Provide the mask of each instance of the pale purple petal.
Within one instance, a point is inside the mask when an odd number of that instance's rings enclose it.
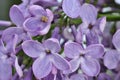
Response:
[[[25,30],[29,31],[33,31],[31,32],[35,31],[39,31],[45,28],[47,25],[47,24],[43,22],[42,23],[40,19],[35,17],[30,17],[32,18],[28,18],[24,23],[24,26]]]
[[[61,49],[59,41],[55,38],[51,38],[46,40],[43,42],[43,44],[45,47],[45,49],[50,50],[52,54],[53,53],[56,53],[60,51]]]
[[[0,26],[11,26],[13,24],[11,23],[13,22],[7,21],[0,20]]]
[[[48,23],[46,27],[45,25],[45,28],[39,31],[39,34],[42,35],[47,34],[51,26],[51,23]]]
[[[84,73],[89,76],[97,76],[99,74],[100,70],[100,66],[99,62],[95,59],[88,57],[86,58],[82,58],[81,61],[81,68]]]
[[[100,43],[99,42],[99,35],[94,31],[96,30],[90,30],[86,32],[86,39],[87,45],[96,44]]]
[[[58,54],[53,54],[51,55],[52,61],[53,63],[56,68],[62,70],[69,70],[70,69],[70,65],[67,60],[66,60]]]
[[[33,5],[29,7],[29,10],[32,15],[36,16],[40,15],[38,16],[46,14],[45,9],[44,11],[43,7],[37,5]]]
[[[83,22],[90,24],[90,23],[93,24],[95,23],[97,16],[97,9],[91,4],[89,4],[85,3],[85,5],[84,3],[80,9],[80,13],[79,11],[80,17],[81,17]]]
[[[100,73],[97,80],[112,80],[110,76],[108,74],[104,73]]]
[[[36,60],[35,61],[33,64],[32,68],[33,70],[33,72],[36,78],[39,79],[46,77],[51,71],[52,69],[52,64],[49,59],[48,57],[42,57],[44,58],[39,58]]]
[[[88,80],[87,76],[86,76],[82,74],[74,74],[76,75],[72,75],[70,78],[70,80]]]
[[[60,3],[57,2],[57,0],[39,0],[34,3],[35,4],[40,5],[44,7],[45,8],[57,6],[57,7],[60,6]]]
[[[107,51],[104,57],[104,65],[109,69],[113,69],[117,67],[118,63],[120,60],[120,53],[118,51],[114,50],[109,50],[111,51]]]
[[[18,39],[18,35],[15,34],[12,39],[13,40],[8,40],[10,41],[6,43],[6,48],[8,52],[12,52],[15,53],[16,51],[15,50],[17,43]]]
[[[80,44],[73,42],[67,42],[64,47],[64,52],[67,57],[72,58],[78,57],[82,52],[83,50]]]
[[[6,60],[5,59],[3,60],[0,59],[0,80],[11,80],[12,76],[12,67],[10,63]]]
[[[18,72],[19,77],[23,77],[23,73],[22,69],[18,63],[18,58],[16,56],[15,63],[15,67],[17,74]]]
[[[2,40],[0,38],[0,56],[2,56],[2,55],[7,53],[7,49],[6,49]]]
[[[23,25],[24,25],[24,29],[30,32],[35,32],[41,35],[43,35],[47,33],[48,33],[48,32],[50,28],[51,23],[45,23],[40,20],[40,18],[32,17],[30,18],[29,18],[26,20],[25,21]]]
[[[10,14],[9,12],[10,18],[14,24],[15,24],[20,27],[22,27],[22,25],[25,19],[24,16],[17,5],[13,5],[10,9]]]
[[[118,73],[116,74],[118,75],[116,75],[114,80],[119,80],[120,78],[120,72]]]
[[[49,18],[49,22],[52,22],[53,20],[53,18],[54,16],[52,11],[48,9],[46,9],[47,15]]]
[[[25,75],[24,80],[32,80],[33,75],[31,74],[33,74],[31,66],[26,73],[26,77]]]
[[[76,71],[80,66],[80,59],[78,58],[76,59],[74,59],[70,61],[71,68],[72,72]]]
[[[30,40],[26,40],[28,41],[24,41],[22,44],[22,48],[23,50],[28,56],[33,57],[35,58],[40,56],[40,53],[42,55],[43,54],[44,56],[44,46],[40,43],[36,41]]]
[[[72,1],[68,0],[63,0],[62,6],[63,10],[65,13],[66,14],[68,14],[66,15],[72,18],[77,18],[79,15],[81,5],[79,0],[70,0]]]
[[[11,28],[7,28],[6,31],[5,29],[2,35],[2,40],[6,42],[6,43],[10,41],[8,40],[12,40],[14,35],[15,35],[15,34],[19,36],[18,42],[19,42],[23,39],[21,37],[23,36],[21,36],[24,32],[22,28],[14,27],[9,27]]]
[[[116,49],[120,51],[120,30],[118,30],[113,36],[113,37],[112,41]]]
[[[104,54],[104,46],[101,44],[93,44],[89,46],[86,48],[86,55],[88,55],[94,58],[102,58]]]
[[[106,17],[102,17],[98,19],[95,25],[95,27],[98,27],[102,33],[104,31],[106,23]]]

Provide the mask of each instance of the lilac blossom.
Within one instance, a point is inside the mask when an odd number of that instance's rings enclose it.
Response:
[[[81,45],[79,43],[73,42],[67,42],[64,47],[64,51],[65,55],[69,58],[72,58],[72,60],[70,61],[72,69],[72,72],[76,71],[80,66],[81,68],[81,69],[83,72],[84,73],[88,75],[89,76],[97,76],[99,74],[100,70],[100,65],[98,60],[96,59],[102,58],[102,57],[104,53],[104,49],[103,45],[99,44],[96,44],[88,46],[86,49],[83,49]]]
[[[88,45],[92,44],[96,44],[99,43],[99,36],[103,34],[102,33],[105,27],[106,21],[106,17],[102,17],[97,20],[97,12],[98,14],[97,7],[96,9],[93,5],[85,3],[85,4],[82,5],[80,9],[80,16],[82,20],[83,23],[80,25],[81,29],[82,29],[86,36],[87,42]]]
[[[31,17],[26,20],[25,20],[24,24],[24,28],[25,30],[30,32],[33,33],[42,35],[46,34],[49,30],[51,25],[51,23],[53,19],[53,12],[52,14],[51,10],[48,9],[44,10],[44,8],[40,6],[36,5],[31,5],[33,6],[30,6],[29,10],[33,17]]]
[[[120,35],[119,22],[116,26],[116,21],[119,21],[119,6],[112,1],[108,0],[61,0],[61,2],[57,0],[22,0],[22,3],[18,5],[13,5],[10,9],[9,13],[10,21],[0,20],[0,26],[2,30],[0,30],[0,80],[119,80],[120,78]],[[109,6],[111,8],[110,12],[106,11],[106,12],[103,11],[105,6]],[[106,18],[111,21],[112,25],[111,24],[106,26]],[[109,2],[111,4],[105,4]]]
[[[67,0],[63,0],[62,6],[63,10],[67,15],[68,16],[72,18],[77,18],[79,15],[81,5],[79,0],[70,0],[72,1]]]
[[[19,38],[18,42],[17,40],[18,43],[22,41],[23,40],[31,39],[30,33],[25,31],[23,28],[23,23],[25,20],[23,13],[21,11],[17,5],[13,5],[10,9],[10,13],[9,13],[11,21],[17,26],[13,26],[8,28],[3,31],[2,37],[3,41],[7,42],[5,43],[9,42],[9,38],[10,39],[15,35],[17,35]],[[14,13],[15,12],[17,13]]]
[[[32,68],[34,74],[37,79],[40,79],[45,77],[51,72],[53,67],[55,67],[60,70],[65,70],[70,69],[69,63],[63,58],[58,54],[61,49],[61,48],[57,39],[51,38],[46,40],[42,43],[35,41],[31,40],[25,41],[22,45],[22,47],[25,53],[29,56],[33,58],[37,58],[34,62]]]
[[[10,41],[9,43],[6,43],[6,47],[4,44],[2,40],[0,38],[0,80],[10,80],[12,77],[12,66],[14,62],[13,60],[13,56],[11,55],[14,55],[15,51],[16,42],[18,38],[16,34]]]
[[[112,41],[114,46],[117,50],[111,50],[107,51],[104,57],[104,65],[109,69],[115,69],[117,67],[120,60],[120,43],[119,45],[120,38],[119,40],[120,34],[120,30],[118,30],[113,36],[113,37]]]

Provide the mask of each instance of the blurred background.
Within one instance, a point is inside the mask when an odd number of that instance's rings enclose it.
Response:
[[[9,9],[13,4],[17,4],[21,3],[21,0],[0,0],[0,20],[9,20]]]

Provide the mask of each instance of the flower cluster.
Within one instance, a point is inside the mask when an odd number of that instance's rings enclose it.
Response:
[[[120,70],[119,66],[120,60],[120,28],[113,28],[116,26],[108,22],[110,16],[101,16],[100,13],[102,13],[103,3],[111,3],[106,0],[99,0],[95,3],[93,0],[89,0],[89,3],[86,2],[86,0],[64,0],[60,2],[56,0],[22,0],[22,3],[18,5],[13,5],[10,9],[9,13],[10,21],[6,21],[0,20],[0,26],[2,27],[4,26],[8,28],[0,31],[0,80],[120,80]],[[114,32],[113,29],[117,29]],[[94,2],[96,5],[95,7]]]

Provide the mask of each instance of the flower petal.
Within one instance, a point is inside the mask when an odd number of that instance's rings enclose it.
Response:
[[[18,58],[16,56],[15,63],[15,67],[16,71],[21,79],[22,76],[23,78],[23,73],[22,69],[18,63]]]
[[[9,64],[7,60],[1,60],[0,58],[0,80],[11,80],[12,76],[12,67],[10,63]]]
[[[68,61],[63,58],[58,54],[52,54],[51,56],[53,60],[52,61],[56,68],[60,69],[61,70],[69,70],[70,69],[70,65],[69,65]]]
[[[111,77],[112,76],[107,75],[109,74],[104,73],[100,73],[98,77],[98,80],[112,80]]]
[[[52,22],[54,16],[51,10],[47,9],[46,10],[47,14],[49,18],[49,21]]]
[[[75,59],[74,59],[70,61],[71,68],[72,72],[76,71],[79,67],[80,66],[80,62],[81,62],[79,58]]]
[[[112,41],[116,49],[120,51],[120,30],[118,30],[113,36],[113,37]]]
[[[17,5],[13,5],[10,9],[10,14],[9,12],[10,18],[14,24],[15,24],[20,27],[22,27],[23,23],[25,19],[24,16]]]
[[[51,53],[56,53],[60,51],[61,49],[59,42],[56,38],[51,38],[46,40],[43,42],[43,46],[44,45],[46,49],[51,51]]]
[[[97,16],[97,10],[93,5],[85,3],[85,5],[84,3],[80,9],[80,13],[79,11],[80,17],[81,17],[83,22],[90,24],[90,23],[93,24],[95,23]]]
[[[18,39],[18,35],[15,34],[12,39],[13,40],[8,40],[10,41],[6,43],[6,48],[8,52],[12,52],[15,53],[16,51],[15,50],[17,43]]]
[[[114,50],[109,50],[111,51],[107,51],[104,57],[104,64],[108,69],[112,69],[116,68],[120,59],[120,53],[118,51]]]
[[[26,40],[28,41],[24,41],[22,44],[22,48],[23,50],[28,56],[33,57],[35,58],[40,56],[41,55],[39,54],[44,55],[44,48],[42,44],[36,41],[30,40]]]
[[[70,78],[70,80],[88,80],[87,76],[86,76],[82,74],[74,74],[76,75],[72,75]]]
[[[6,42],[6,43],[13,39],[13,38],[15,35],[15,34],[19,36],[18,42],[20,42],[22,39],[22,35],[24,32],[22,28],[14,27],[9,27],[11,28],[7,28],[6,31],[5,29],[2,35],[2,40]]]
[[[86,55],[92,56],[94,58],[102,58],[104,54],[104,48],[102,44],[93,44],[91,45],[86,48],[86,53],[87,51]]]
[[[102,33],[104,31],[106,23],[106,17],[102,17],[98,19],[95,25],[95,27],[98,27]]]
[[[40,6],[36,5],[33,5],[29,7],[29,10],[32,15],[36,16],[40,15],[38,16],[46,14],[44,8]]]
[[[100,70],[100,66],[99,62],[95,59],[93,59],[89,57],[85,58],[82,58],[81,63],[81,68],[84,73],[89,76],[97,76],[99,74]]]
[[[43,29],[47,26],[47,24],[40,21],[40,19],[34,17],[30,17],[32,18],[27,18],[29,19],[25,20],[24,24],[24,28],[28,31],[39,31]]]
[[[86,39],[87,45],[96,44],[100,43],[99,42],[99,35],[94,31],[96,30],[88,30],[86,33]]]
[[[80,11],[80,6],[81,8],[80,1],[78,0],[70,0],[72,1],[67,0],[63,0],[63,2],[62,6],[63,10],[67,15],[68,16],[72,18],[76,18],[80,15],[78,14]]]
[[[52,63],[50,62],[48,57],[43,57],[45,58],[39,58],[36,60],[35,61],[33,64],[32,68],[33,70],[33,72],[36,78],[39,79],[46,77],[51,71],[52,69]]]
[[[81,54],[83,50],[80,44],[73,42],[67,42],[64,47],[64,51],[65,55],[69,58],[73,58],[77,57]]]
[[[6,49],[2,40],[0,38],[0,56],[1,56],[7,53],[7,49]]]

